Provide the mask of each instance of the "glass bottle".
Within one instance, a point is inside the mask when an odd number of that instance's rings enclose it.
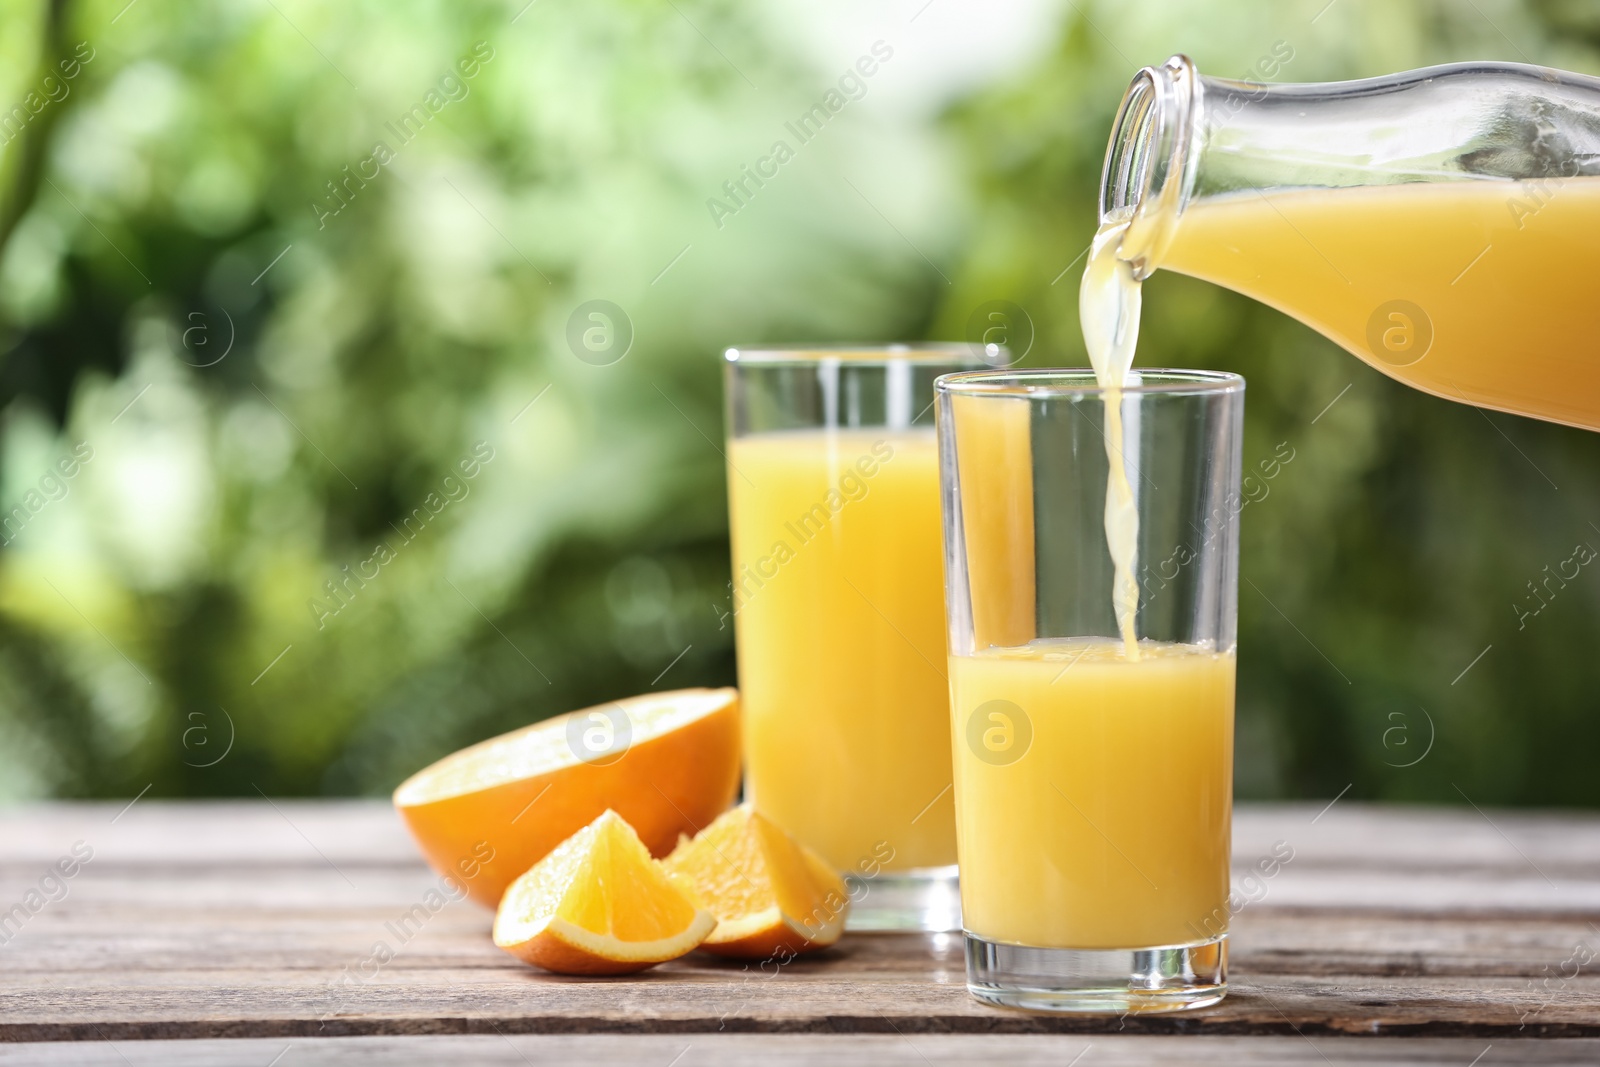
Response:
[[[1305,322],[1387,375],[1436,396],[1591,429],[1600,425],[1600,135],[1600,79],[1526,65],[1466,62],[1351,82],[1270,86],[1201,76],[1181,54],[1135,75],[1114,122],[1102,177],[1100,222],[1128,221],[1118,252],[1141,280],[1160,267],[1192,275],[1248,295]]]

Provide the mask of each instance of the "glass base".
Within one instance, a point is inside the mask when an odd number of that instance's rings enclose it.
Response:
[[[1227,935],[1199,943],[1143,949],[1092,950],[1035,948],[988,941],[969,932],[965,936],[968,990],[979,999],[1002,1006],[1052,1012],[1153,1013],[1186,1010],[1216,1004],[1227,991]]]
[[[952,866],[914,869],[901,872],[884,872],[870,878],[851,874],[844,876],[852,902],[845,929],[852,932],[924,931],[929,932],[954,932],[962,929],[957,868]]]

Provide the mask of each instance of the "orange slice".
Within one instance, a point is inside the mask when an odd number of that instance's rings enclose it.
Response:
[[[493,927],[494,944],[524,960],[560,974],[611,975],[632,973],[681,956],[698,946],[716,926],[716,919],[676,886],[625,820],[610,809],[558,846],[511,885],[502,898]]]
[[[476,901],[494,908],[506,887],[562,842],[612,808],[627,821],[654,856],[666,855],[682,833],[695,833],[731,805],[739,785],[740,737],[737,691],[730,689],[688,689],[634,697],[561,715],[456,752],[412,776],[395,791],[394,803],[430,863]]]
[[[845,883],[826,861],[746,804],[727,812],[692,840],[685,840],[663,863],[669,873],[692,884],[698,899],[719,919],[716,929],[701,947],[707,952],[739,958],[762,958],[817,949],[831,945],[841,937],[850,901]]]

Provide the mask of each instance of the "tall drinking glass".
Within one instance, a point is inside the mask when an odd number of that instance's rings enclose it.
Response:
[[[966,344],[863,349],[729,349],[725,355],[734,623],[745,726],[746,793],[754,806],[815,850],[847,877],[852,899],[848,928],[953,930],[959,925],[947,690],[937,443],[933,423],[933,381],[943,373],[982,365]]]
[[[1124,648],[1113,606],[1113,563],[1106,544],[1107,459],[1105,394],[1087,369],[954,373],[937,383],[945,541],[955,799],[969,990],[983,1000],[1018,1007],[1062,1011],[1163,1011],[1213,1004],[1225,994],[1231,820],[1238,514],[1244,381],[1234,374],[1144,369],[1122,393],[1123,455],[1138,509],[1136,655]]]

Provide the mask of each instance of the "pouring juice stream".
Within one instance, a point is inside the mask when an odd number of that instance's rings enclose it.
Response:
[[[1137,344],[1141,306],[1141,285],[1130,264],[1117,256],[1127,220],[1113,220],[1102,225],[1093,241],[1080,288],[1080,317],[1089,359],[1104,394],[1105,425],[1104,434],[1109,469],[1104,520],[1108,548],[1114,564],[1113,607],[1126,658],[1132,662],[1140,659],[1136,626],[1139,590],[1135,571],[1139,525],[1136,501],[1127,471],[1122,410],[1122,389],[1127,383]]]

